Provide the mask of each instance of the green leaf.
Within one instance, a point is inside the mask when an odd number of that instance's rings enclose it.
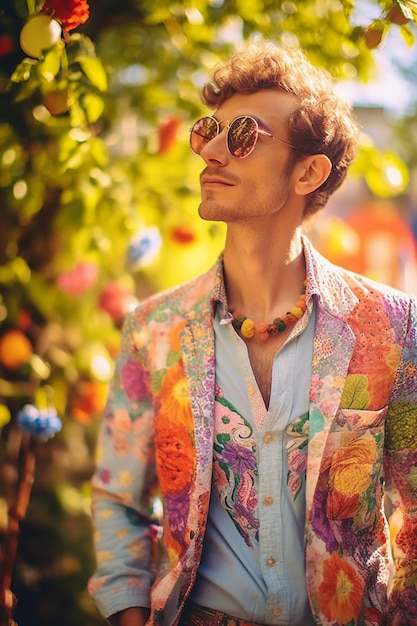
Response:
[[[5,265],[0,265],[0,283],[5,285],[10,284],[17,282],[23,284],[28,284],[31,279],[31,271],[28,265],[25,260],[17,256]]]
[[[173,365],[178,362],[178,361],[180,357],[180,353],[179,351],[171,350],[170,351],[168,354],[167,361],[167,365],[169,366]]]
[[[87,77],[93,86],[95,86],[99,91],[103,92],[107,90],[107,76],[105,71],[101,62],[98,58],[94,58],[82,56],[77,57],[77,61],[80,65],[84,73]]]
[[[162,369],[153,373],[152,378],[152,390],[154,393],[158,393],[161,387],[162,383],[162,381],[166,372],[166,369]]]
[[[109,155],[106,147],[104,143],[100,138],[92,137],[89,142],[90,146],[91,154],[94,159],[98,165],[103,167],[107,164],[109,159]]]
[[[415,42],[415,34],[411,28],[407,25],[403,25],[399,28],[401,36],[404,41],[409,48],[412,48]]]
[[[61,68],[61,56],[60,51],[58,46],[54,46],[45,56],[41,63],[40,61],[38,68],[40,75],[48,82],[52,82],[58,74]]]
[[[324,419],[323,415],[320,410],[316,407],[314,407],[310,414],[309,433],[310,439],[318,433],[322,431],[324,427]]]
[[[36,61],[32,60],[26,57],[16,68],[12,74],[10,80],[15,83],[19,83],[28,81],[31,77],[33,69],[36,65]]]
[[[87,93],[82,100],[83,107],[89,124],[95,123],[100,117],[103,112],[104,108],[104,102],[102,98],[97,95],[93,93]]]
[[[387,448],[393,450],[409,449],[414,448],[417,442],[417,412],[415,404],[409,400],[391,405],[386,418],[386,435],[385,439]]]
[[[370,398],[367,386],[368,382],[366,376],[359,374],[354,374],[347,376],[340,403],[341,407],[346,409],[351,408],[359,410],[366,410],[369,406]]]

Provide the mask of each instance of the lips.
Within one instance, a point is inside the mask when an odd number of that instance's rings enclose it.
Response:
[[[215,176],[202,176],[201,179],[201,183],[202,187],[204,185],[217,184],[231,186],[233,185],[233,183],[223,178],[222,178]]]

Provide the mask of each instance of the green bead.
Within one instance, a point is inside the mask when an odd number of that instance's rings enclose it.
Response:
[[[234,319],[232,323],[234,328],[237,330],[240,330],[244,321],[246,320],[246,318],[242,313],[235,318]]]
[[[278,332],[282,332],[286,329],[287,325],[286,324],[281,318],[278,317],[273,320],[273,324],[277,327],[278,331]]]

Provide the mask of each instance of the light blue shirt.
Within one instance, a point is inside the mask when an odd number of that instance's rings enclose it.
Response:
[[[220,469],[221,478],[216,481],[216,464],[209,516],[202,559],[192,597],[195,602],[259,624],[287,626],[315,626],[307,596],[304,547],[305,503],[305,466],[307,451],[309,396],[315,318],[311,302],[308,311],[294,328],[288,340],[275,356],[273,366],[271,396],[267,411],[251,367],[246,346],[231,325],[220,325],[222,307],[218,305],[215,319],[216,381],[219,395],[215,437],[232,418],[238,425],[230,429],[227,437],[234,438],[236,432],[242,433],[243,454],[247,454],[248,470],[244,476]],[[243,493],[249,494],[245,514],[241,517]],[[219,441],[225,441],[225,435],[220,432]],[[255,460],[251,466],[250,460],[252,453]],[[253,519],[247,510],[252,507]]]

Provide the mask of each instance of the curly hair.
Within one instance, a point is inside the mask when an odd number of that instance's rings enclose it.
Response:
[[[311,215],[324,206],[330,196],[344,181],[349,166],[356,155],[359,135],[359,127],[353,115],[351,104],[339,94],[329,73],[312,65],[300,48],[281,48],[272,43],[258,38],[249,42],[226,61],[214,69],[211,81],[202,88],[202,100],[210,108],[216,108],[235,93],[250,94],[265,89],[275,89],[295,96],[298,105],[288,120],[289,128],[289,141],[298,148],[292,159],[297,160],[300,155],[325,154],[332,162],[332,170],[326,181],[316,190],[308,195],[304,217]]]

